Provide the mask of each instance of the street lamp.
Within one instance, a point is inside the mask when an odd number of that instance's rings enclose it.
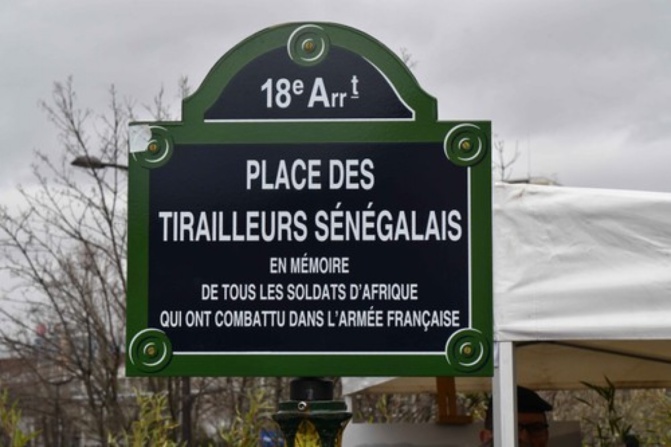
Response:
[[[128,166],[124,165],[120,165],[115,163],[109,163],[101,161],[99,158],[92,156],[77,156],[71,163],[72,166],[93,169],[102,169],[110,167],[111,168],[128,171]]]

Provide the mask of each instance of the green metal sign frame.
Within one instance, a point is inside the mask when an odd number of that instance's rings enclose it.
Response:
[[[126,371],[129,376],[489,376],[493,374],[492,331],[492,268],[491,123],[487,121],[438,122],[436,101],[421,89],[404,63],[381,43],[356,29],[329,23],[293,23],[266,29],[241,42],[215,64],[198,90],[183,102],[181,122],[132,122],[129,163],[129,238]],[[348,327],[291,338],[277,350],[255,339],[257,331],[206,326],[214,309],[235,308],[231,301],[212,302],[211,277],[204,280],[191,273],[181,276],[162,266],[190,266],[199,262],[195,249],[221,254],[221,270],[233,272],[235,259],[253,259],[259,243],[215,244],[183,241],[199,230],[191,220],[188,233],[179,208],[203,199],[203,190],[218,189],[217,198],[207,203],[226,203],[225,179],[246,175],[226,170],[249,149],[260,157],[285,156],[306,166],[305,153],[310,148],[332,154],[345,149],[352,160],[360,150],[381,166],[387,154],[401,154],[401,170],[413,164],[414,154],[439,153],[449,172],[457,173],[458,180],[430,187],[424,196],[451,194],[450,189],[464,197],[462,205],[454,205],[458,225],[449,219],[447,230],[457,229],[464,255],[447,262],[458,267],[465,286],[453,292],[441,277],[427,280],[448,293],[430,299],[442,303],[431,311],[412,310],[412,303],[397,311],[419,316],[412,331],[427,332],[432,325],[445,327],[433,330],[438,348],[353,350],[356,342],[344,340],[342,351],[330,337],[347,339]],[[365,106],[350,105],[366,87],[346,70],[351,59],[376,79],[382,92],[392,98],[384,105],[369,97]],[[223,164],[220,184],[212,181],[214,173],[188,172],[179,163],[203,156],[216,155]],[[373,176],[358,159],[359,178],[349,196],[368,201],[365,182]],[[391,204],[423,176],[414,174],[416,178],[375,179],[403,184],[390,198]],[[181,339],[190,329],[181,326],[189,305],[194,309],[189,314],[202,345]],[[454,300],[461,301],[463,319],[440,320]],[[365,259],[383,273],[394,261],[376,253]],[[348,274],[339,275],[341,300],[353,300]],[[262,337],[281,340],[293,329],[290,324],[266,332]],[[279,244],[278,251],[290,250],[293,257],[302,254],[301,240]],[[331,93],[331,71],[346,73],[340,79],[347,87]],[[181,281],[194,291],[192,296],[171,297]],[[278,65],[300,75],[300,81],[273,72]],[[381,328],[370,340],[370,346],[380,346],[387,333]],[[172,303],[187,303],[179,311],[162,308],[162,296]],[[378,301],[361,308],[384,312],[390,302]],[[365,282],[366,267],[352,263],[359,283]],[[370,243],[354,240],[349,246],[366,254]],[[314,202],[332,208],[337,206],[313,192]],[[332,346],[324,350],[303,347],[303,342]],[[275,275],[284,281],[284,290],[292,286],[288,275]],[[284,302],[296,312],[307,304]],[[322,155],[314,164],[324,166],[330,156]],[[441,260],[442,244],[431,244]],[[420,244],[402,243],[416,253]],[[337,317],[336,311],[323,310],[323,315]],[[261,106],[247,100],[253,93]],[[268,263],[268,254],[263,251],[261,262]],[[420,292],[419,303],[430,300]],[[440,239],[438,227],[435,223],[435,239]],[[380,322],[390,320],[380,313]],[[411,195],[408,207],[417,199]],[[170,244],[164,241],[178,234]],[[199,161],[188,165],[206,166]]]

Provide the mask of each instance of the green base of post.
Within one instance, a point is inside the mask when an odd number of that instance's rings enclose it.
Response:
[[[344,402],[333,400],[333,382],[317,378],[299,378],[291,382],[290,400],[279,404],[278,412],[273,417],[280,427],[283,433],[287,447],[340,447],[343,432],[352,415]]]

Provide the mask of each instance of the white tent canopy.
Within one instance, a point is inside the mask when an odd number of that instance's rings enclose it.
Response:
[[[494,189],[493,239],[494,245],[494,339],[499,342],[514,342],[518,383],[537,389],[566,389],[580,387],[580,381],[602,382],[605,375],[619,387],[671,387],[671,239],[671,194],[610,190],[586,189],[518,184],[497,184]],[[364,390],[386,392],[435,391],[435,378],[351,378],[342,380],[345,394]],[[489,390],[491,379],[457,378],[457,390]]]
[[[671,194],[502,184],[496,186],[494,197],[494,294],[495,339],[501,341],[655,339],[671,339]]]

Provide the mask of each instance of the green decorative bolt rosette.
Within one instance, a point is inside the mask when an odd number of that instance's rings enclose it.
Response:
[[[139,147],[136,149],[131,149],[132,155],[143,167],[150,168],[159,167],[167,163],[172,155],[174,147],[171,135],[165,127],[157,126],[147,126],[140,130],[146,132],[145,136],[136,137],[139,141],[135,142]]]
[[[451,336],[446,344],[445,354],[449,364],[454,366],[457,370],[468,373],[476,371],[486,364],[490,354],[490,348],[489,344],[481,332],[473,329],[462,329]]]
[[[169,363],[172,358],[172,345],[164,332],[158,329],[148,328],[137,333],[130,343],[129,350],[129,359],[131,363],[144,372],[156,372],[161,370]]]
[[[299,65],[307,66],[316,65],[326,58],[329,52],[330,40],[322,27],[315,25],[305,25],[297,28],[288,39],[287,48],[290,58]]]
[[[477,164],[485,156],[487,147],[486,136],[480,127],[474,124],[468,123],[463,123],[453,128],[446,136],[444,142],[444,147],[445,155],[454,163],[459,166],[472,166]]]

